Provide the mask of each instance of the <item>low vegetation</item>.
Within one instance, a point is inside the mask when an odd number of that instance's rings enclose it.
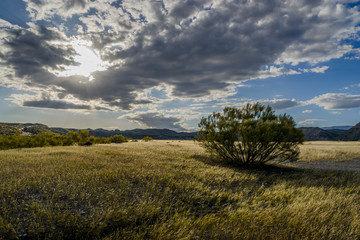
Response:
[[[154,139],[152,137],[146,136],[143,138],[142,137],[142,141],[147,142],[151,141]]]
[[[301,161],[309,162],[318,161],[325,161],[329,160],[336,161],[345,161],[355,159],[360,159],[360,141],[348,141],[344,142],[338,141],[315,141],[313,142],[305,142],[304,145],[300,146],[301,151],[300,158]]]
[[[89,147],[72,146],[22,149],[0,151],[0,238],[5,239],[360,239],[360,172],[325,171],[315,171],[284,167],[269,167],[262,169],[240,169],[220,164],[205,153],[201,147],[190,141],[158,141],[144,142],[140,141],[121,144],[94,145]],[[314,145],[309,143],[302,146],[301,151],[311,150]],[[323,146],[318,144],[319,152]]]
[[[299,150],[298,145],[304,142],[304,133],[299,129],[295,128],[295,122],[291,116],[285,114],[277,116],[270,106],[266,107],[259,103],[250,104],[250,103],[240,108],[225,107],[223,112],[213,113],[206,118],[202,118],[199,124],[200,129],[197,139],[203,147],[205,147],[210,153],[214,154],[223,161],[233,165],[252,166],[257,165],[261,165],[274,160],[281,161],[297,161],[299,154]]]
[[[16,134],[5,136],[0,136],[0,150],[8,149],[21,148],[43,147],[52,146],[60,146],[81,145],[104,144],[114,143],[118,143],[127,142],[129,139],[121,135],[115,135],[109,138],[97,138],[93,136],[88,137],[90,131],[86,130],[82,130],[78,132],[76,131],[69,131],[66,136],[53,133],[43,132],[37,134],[33,134],[25,135]]]

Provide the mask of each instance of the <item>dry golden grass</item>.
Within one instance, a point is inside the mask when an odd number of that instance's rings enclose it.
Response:
[[[300,147],[301,152],[300,157],[300,161],[312,162],[313,161],[333,160],[338,161],[343,161],[355,159],[360,159],[360,142],[348,142],[326,141],[315,141],[313,142],[306,142],[302,145]]]
[[[206,154],[203,149],[191,141],[152,141],[82,147],[56,147],[0,151],[0,239],[360,239],[360,172],[314,171],[274,167],[262,169],[238,169],[219,164]],[[311,149],[315,145],[321,148],[320,143],[307,144],[301,149]]]

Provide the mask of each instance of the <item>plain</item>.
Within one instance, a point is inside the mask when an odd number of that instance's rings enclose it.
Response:
[[[0,238],[5,239],[360,239],[360,173],[351,171],[333,171],[303,169],[281,165],[275,165],[258,169],[243,169],[230,167],[218,162],[195,143],[191,141],[151,141],[104,145],[36,148],[0,151]],[[306,142],[301,148],[301,159],[305,161],[360,159],[360,142]]]

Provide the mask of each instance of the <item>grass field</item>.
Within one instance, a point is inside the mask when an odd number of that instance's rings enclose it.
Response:
[[[237,169],[219,164],[206,154],[198,145],[190,141],[152,141],[105,145],[96,145],[89,147],[54,147],[0,151],[0,239],[360,239],[360,172],[316,171],[284,167],[270,167],[258,170],[250,169]],[[360,157],[359,143],[317,142],[310,142],[301,147],[303,161],[313,161],[337,158],[342,161]]]
[[[306,142],[300,146],[301,151],[300,160],[303,161],[310,161],[308,162],[316,161],[331,160],[340,161],[344,161],[354,159],[360,159],[360,142],[347,142],[325,141],[315,141],[313,142]]]

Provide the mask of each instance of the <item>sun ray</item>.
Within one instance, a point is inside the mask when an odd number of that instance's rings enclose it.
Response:
[[[77,54],[74,59],[79,65],[63,66],[64,70],[55,72],[56,76],[64,77],[76,75],[81,75],[89,78],[89,81],[91,81],[95,78],[92,75],[93,72],[106,70],[109,65],[108,61],[103,61],[100,56],[99,52],[91,48],[91,43],[87,41],[77,38],[71,42],[72,47],[74,48]]]

